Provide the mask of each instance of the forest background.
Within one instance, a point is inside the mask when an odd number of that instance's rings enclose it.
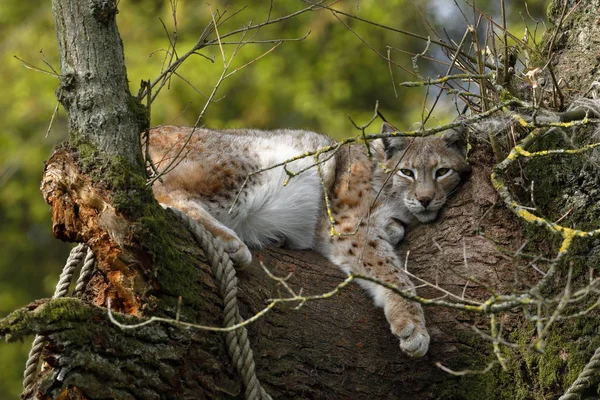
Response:
[[[256,38],[302,38],[311,33],[303,40],[286,42],[224,82],[215,98],[219,100],[208,107],[202,125],[212,128],[252,127],[264,129],[293,128],[319,131],[338,139],[357,134],[348,117],[361,124],[369,120],[376,102],[386,119],[401,128],[421,119],[423,108],[430,106],[435,97],[424,89],[398,88],[398,82],[417,80],[410,57],[425,50],[426,41],[383,29],[341,16],[341,22],[325,9],[263,28]],[[3,0],[0,4],[0,82],[4,95],[0,97],[0,120],[4,123],[0,133],[0,317],[38,298],[50,297],[71,245],[56,240],[51,234],[50,211],[38,191],[44,163],[54,146],[67,138],[65,113],[60,107],[54,118],[57,102],[54,93],[59,81],[52,70],[59,71],[55,32],[49,1]],[[270,2],[258,0],[235,1],[165,0],[121,0],[117,20],[124,45],[131,91],[136,94],[141,81],[157,76],[163,63],[169,35],[174,29],[172,4],[177,4],[177,40],[181,49],[192,47],[213,12],[239,13],[234,18],[232,26],[263,20],[269,12]],[[476,14],[470,2],[446,0],[392,0],[378,1],[353,0],[337,3],[336,8],[370,21],[405,30],[427,37],[432,28],[458,42]],[[152,124],[193,125],[221,71],[219,48],[215,46],[202,54],[215,58],[215,62],[200,56],[188,60],[152,105]],[[543,33],[545,0],[511,0],[506,2],[509,32],[522,39],[526,24],[531,31],[530,41],[538,40]],[[30,343],[20,345],[0,343],[0,399],[17,398],[21,390],[22,371]],[[244,46],[234,59],[233,68],[244,65],[272,47],[271,43]],[[429,124],[436,125],[454,118],[457,113],[451,98],[444,95]],[[447,66],[421,58],[419,74],[434,77],[446,74]],[[275,1],[273,18],[303,8],[306,4],[299,0]],[[500,16],[500,2],[479,1],[474,5],[490,16]],[[447,62],[446,55],[432,51],[427,55]],[[390,65],[376,51],[393,59],[400,67]]]

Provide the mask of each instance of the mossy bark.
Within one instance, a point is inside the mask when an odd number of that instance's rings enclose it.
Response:
[[[550,60],[555,69],[557,80],[561,81],[561,85],[567,104],[589,91],[593,82],[600,80],[600,60],[598,56],[598,38],[600,34],[600,25],[597,18],[600,5],[600,0],[588,0],[580,2],[568,0],[558,0],[552,2],[548,8],[548,19],[554,25],[546,34],[542,48],[544,53],[550,55]]]
[[[598,311],[594,311],[585,316],[561,321],[554,326],[546,340],[543,354],[538,352],[529,345],[537,333],[533,323],[521,321],[508,337],[520,345],[519,349],[505,351],[510,360],[507,371],[495,373],[489,377],[488,386],[496,389],[497,399],[539,399],[558,398],[577,377],[600,344]],[[600,228],[600,199],[598,165],[600,154],[596,150],[587,153],[541,157],[530,160],[524,159],[511,173],[515,181],[525,178],[513,187],[520,204],[534,208],[536,214],[550,221],[560,221],[561,225],[584,230],[591,230]],[[549,21],[555,25],[547,31],[542,47],[544,53],[550,60],[564,97],[564,107],[595,92],[594,83],[600,79],[600,43],[597,39],[600,27],[597,23],[599,0],[581,1],[559,0],[551,2],[548,11]],[[565,285],[568,266],[573,269],[573,285],[585,286],[591,272],[596,276],[600,259],[600,241],[596,238],[574,240],[567,258],[562,262],[554,286],[547,291],[546,296],[560,296]],[[528,150],[573,149],[597,141],[597,125],[591,125],[569,129],[550,129]],[[521,230],[529,242],[528,248],[549,256],[555,255],[561,238],[540,227],[523,224]],[[600,393],[600,379],[598,375],[582,395],[581,399],[596,398]],[[572,314],[585,308],[589,302],[566,308],[563,314]],[[548,58],[535,65],[541,67]]]
[[[0,333],[10,340],[17,340],[27,335],[42,332],[49,339],[44,354],[45,367],[39,375],[35,390],[42,399],[70,398],[83,399],[128,399],[189,398],[191,393],[200,398],[227,399],[239,392],[239,384],[231,370],[221,366],[228,360],[214,358],[215,349],[221,346],[220,336],[213,334],[198,335],[194,332],[156,324],[137,329],[122,330],[109,321],[106,310],[74,298],[63,298],[38,302],[36,306],[18,310],[0,322]],[[124,323],[140,322],[138,318],[120,316],[119,320]],[[187,376],[198,376],[202,379],[180,379]],[[192,365],[186,359],[203,360]]]

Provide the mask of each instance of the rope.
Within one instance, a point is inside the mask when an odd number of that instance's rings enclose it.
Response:
[[[52,297],[53,299],[65,296],[68,292],[69,287],[72,281],[73,272],[82,264],[85,255],[85,264],[91,264],[88,269],[87,275],[88,279],[95,260],[93,253],[86,244],[81,243],[72,249],[60,276],[54,293]],[[45,337],[36,335],[27,359],[24,373],[23,384],[24,388],[22,398],[28,397],[32,392],[42,351],[45,343]],[[78,282],[78,287],[84,287],[87,280],[83,281],[83,270]]]
[[[88,246],[86,256],[78,279],[73,294],[75,296],[80,296],[85,288],[94,270],[95,258],[93,251]]]
[[[591,358],[577,378],[567,390],[558,400],[578,400],[582,398],[582,393],[594,383],[593,377],[600,372],[600,346]]]
[[[215,278],[219,287],[224,304],[224,327],[230,327],[242,321],[237,301],[237,281],[236,272],[229,254],[225,252],[221,244],[200,224],[178,209],[167,207],[180,217],[205,252]],[[246,400],[270,400],[271,398],[260,384],[256,375],[254,359],[245,326],[226,333],[226,343],[229,354],[238,372],[241,376],[246,390]]]

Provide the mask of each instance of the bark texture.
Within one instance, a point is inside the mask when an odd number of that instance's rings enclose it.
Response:
[[[600,9],[600,0],[588,0],[580,3],[572,0],[558,0],[552,2],[549,8],[549,20],[555,25],[546,36],[544,53],[550,54],[552,64],[555,68],[557,77],[561,82],[561,86],[567,100],[567,104],[575,98],[583,96],[591,87],[592,82],[600,80],[600,59],[598,55],[598,38],[600,34],[600,24],[598,24],[598,9]]]
[[[57,97],[68,112],[69,120],[69,132],[71,139],[89,142],[105,154],[118,156],[126,159],[129,165],[137,168],[134,172],[143,175],[140,144],[137,135],[146,127],[147,122],[143,107],[139,107],[129,93],[122,43],[116,25],[117,6],[115,2],[102,0],[76,1],[54,0],[52,4],[55,21],[61,68],[61,84],[57,91]]]

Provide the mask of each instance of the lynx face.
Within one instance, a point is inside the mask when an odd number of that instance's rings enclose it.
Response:
[[[401,203],[406,209],[412,218],[424,223],[433,221],[449,196],[458,186],[463,175],[469,172],[470,168],[465,159],[466,148],[462,133],[452,130],[447,132],[441,137],[408,137],[388,138],[384,140],[387,168],[392,171],[393,195],[400,197]]]

